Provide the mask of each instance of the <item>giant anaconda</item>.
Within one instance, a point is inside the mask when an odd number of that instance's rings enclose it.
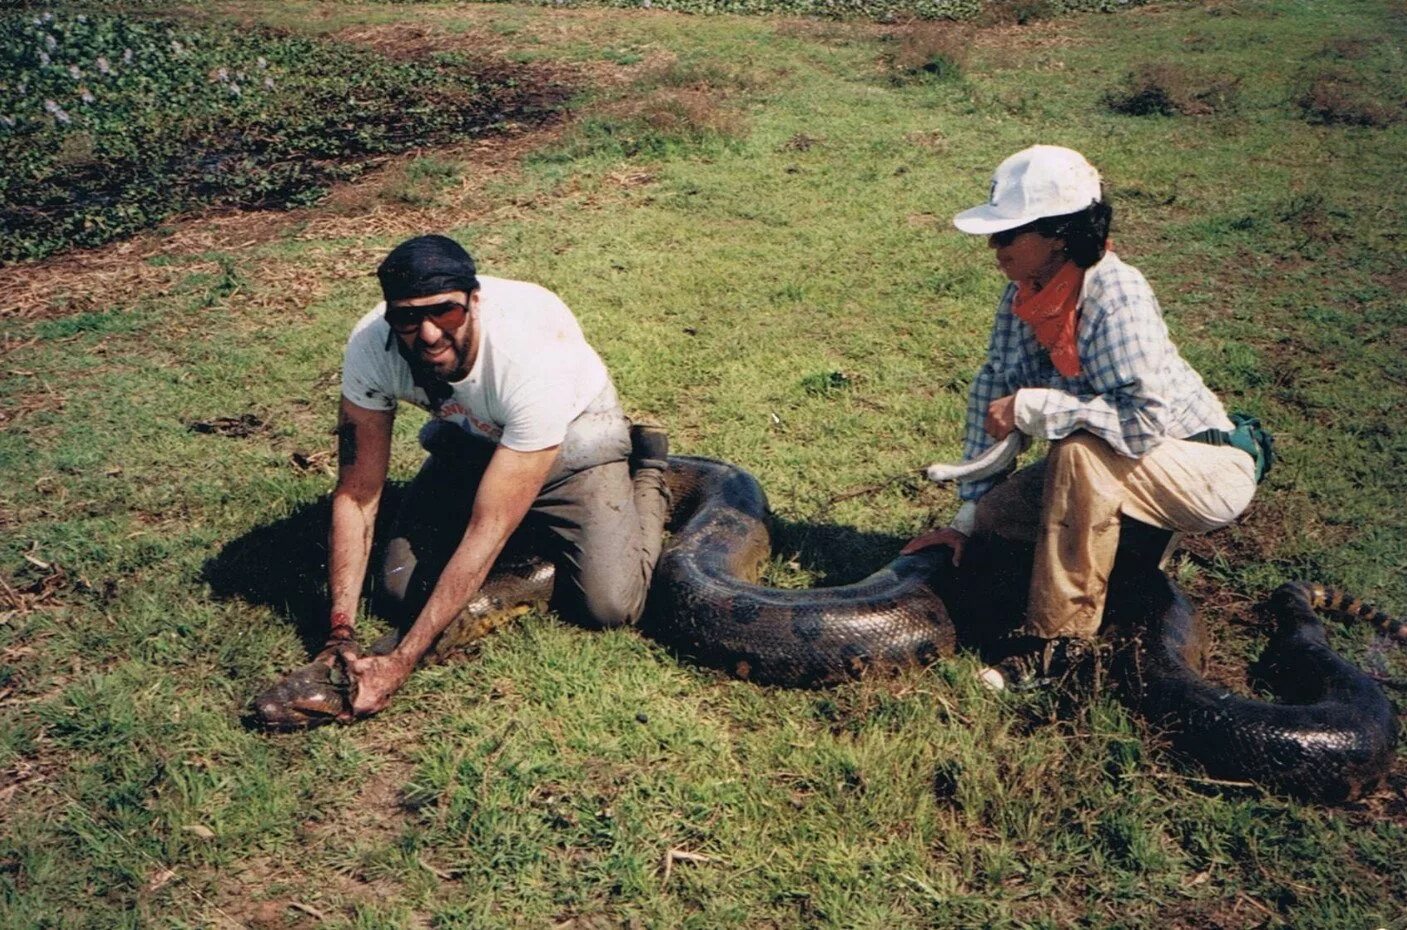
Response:
[[[791,687],[835,683],[870,668],[925,664],[954,653],[957,636],[943,598],[958,595],[944,587],[982,583],[949,571],[944,548],[900,557],[858,583],[830,588],[783,590],[757,585],[758,571],[771,552],[766,496],[755,479],[740,467],[704,458],[672,456],[668,478],[674,500],[670,539],[655,574],[646,633],[700,661],[752,680]],[[1129,698],[1152,723],[1164,729],[1178,747],[1219,777],[1251,780],[1294,794],[1331,801],[1355,797],[1382,779],[1393,759],[1397,718],[1377,683],[1329,649],[1313,608],[1343,606],[1332,593],[1306,585],[1287,585],[1273,597],[1280,626],[1259,665],[1288,686],[1288,703],[1271,703],[1235,695],[1200,675],[1203,629],[1188,601],[1166,576],[1150,565],[1122,575],[1109,594],[1110,624],[1140,630],[1141,648],[1125,650]],[[443,660],[526,608],[547,602],[553,574],[550,564],[535,562],[496,571],[427,658]],[[306,666],[255,698],[255,713],[266,726],[288,728],[332,720],[347,707],[347,695],[327,661]],[[1407,640],[1402,623],[1376,614],[1372,618],[1389,634]]]
[[[1136,572],[1117,593],[1111,588],[1107,620],[1141,628],[1139,648],[1124,651],[1124,679],[1132,685],[1127,690],[1143,717],[1164,730],[1179,750],[1197,760],[1212,776],[1253,782],[1305,798],[1335,802],[1356,798],[1377,785],[1392,765],[1398,727],[1393,708],[1377,682],[1330,649],[1316,607],[1369,618],[1393,638],[1403,637],[1403,624],[1322,586],[1300,583],[1285,584],[1273,593],[1269,605],[1278,625],[1256,665],[1257,675],[1286,702],[1272,703],[1242,696],[1205,679],[1200,671],[1205,643],[1203,625],[1183,593],[1161,571]]]

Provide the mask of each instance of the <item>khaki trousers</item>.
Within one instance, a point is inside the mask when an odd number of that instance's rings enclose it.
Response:
[[[1096,636],[1101,623],[1108,582],[1118,546],[1121,515],[1179,533],[1205,532],[1231,523],[1249,504],[1255,490],[1254,465],[1250,456],[1236,448],[1168,439],[1137,460],[1122,456],[1104,441],[1083,430],[1053,443],[1046,458],[1018,472],[983,496],[978,503],[974,532],[1036,545],[1025,630],[1042,638]]]

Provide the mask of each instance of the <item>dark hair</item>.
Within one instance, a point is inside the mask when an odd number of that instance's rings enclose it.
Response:
[[[470,293],[478,287],[475,264],[469,253],[455,241],[442,235],[425,235],[405,241],[390,252],[377,270],[384,297],[388,302],[433,295],[458,290]]]
[[[1101,260],[1104,254],[1112,220],[1112,207],[1102,199],[1075,213],[1037,219],[1032,225],[1039,234],[1046,237],[1064,239],[1066,255],[1080,268],[1089,268]]]

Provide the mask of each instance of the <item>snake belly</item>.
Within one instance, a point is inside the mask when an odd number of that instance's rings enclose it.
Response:
[[[954,653],[957,635],[944,603],[929,581],[947,550],[931,550],[898,558],[861,581],[844,586],[798,590],[770,588],[756,583],[761,565],[771,554],[766,496],[753,476],[735,465],[704,458],[671,455],[668,476],[673,502],[671,525],[673,536],[657,564],[646,633],[703,663],[753,681],[797,688],[832,684],[867,671],[925,664]]]
[[[1381,783],[1392,764],[1397,738],[1397,722],[1391,705],[1378,683],[1331,649],[1314,607],[1335,606],[1314,586],[1294,582],[1277,589],[1269,603],[1279,625],[1255,667],[1259,676],[1275,689],[1282,702],[1269,702],[1241,696],[1204,678],[1200,671],[1205,643],[1203,625],[1183,593],[1162,572],[1147,572],[1136,586],[1125,586],[1114,610],[1141,615],[1144,625],[1140,646],[1127,654],[1123,678],[1132,685],[1133,703],[1144,718],[1164,731],[1178,751],[1193,758],[1213,777],[1253,782],[1272,790],[1310,800],[1336,803],[1360,797]]]

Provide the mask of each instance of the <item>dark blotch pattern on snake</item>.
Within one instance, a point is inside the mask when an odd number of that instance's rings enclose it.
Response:
[[[944,548],[903,556],[856,584],[807,590],[780,590],[757,585],[758,572],[771,553],[766,497],[756,480],[742,468],[705,458],[671,456],[668,477],[674,502],[669,541],[656,572],[645,632],[707,665],[753,681],[807,687],[836,683],[871,669],[930,663],[955,652],[956,631],[937,587],[954,584]],[[1130,700],[1150,722],[1166,731],[1176,746],[1217,777],[1251,781],[1307,798],[1339,800],[1357,797],[1381,781],[1392,761],[1397,729],[1393,710],[1376,682],[1328,648],[1315,607],[1359,615],[1396,639],[1407,639],[1402,623],[1317,585],[1289,585],[1276,592],[1272,604],[1280,626],[1260,662],[1263,677],[1277,682],[1289,703],[1270,703],[1236,695],[1201,676],[1204,630],[1189,602],[1165,575],[1148,565],[1121,572],[1111,583],[1106,617],[1114,627],[1138,631],[1139,647],[1123,651],[1122,674]],[[552,588],[552,567],[541,561],[497,568],[477,597],[461,613],[427,659],[443,660],[523,611],[546,604]],[[325,722],[345,709],[346,691],[326,681],[326,667],[315,664],[299,670],[255,700],[256,713],[267,726],[289,728]],[[970,576],[959,583],[978,590],[984,579]]]
[[[1254,668],[1283,701],[1274,703],[1243,697],[1202,677],[1205,629],[1182,592],[1160,572],[1146,572],[1110,596],[1110,619],[1141,626],[1140,648],[1125,651],[1123,672],[1133,702],[1147,721],[1163,729],[1178,750],[1196,759],[1213,777],[1255,782],[1271,789],[1309,799],[1336,802],[1358,798],[1380,784],[1391,766],[1397,739],[1397,720],[1389,700],[1375,680],[1331,650],[1315,608],[1334,609],[1335,603],[1320,586],[1298,583],[1285,584],[1271,595],[1270,606],[1278,627]]]

